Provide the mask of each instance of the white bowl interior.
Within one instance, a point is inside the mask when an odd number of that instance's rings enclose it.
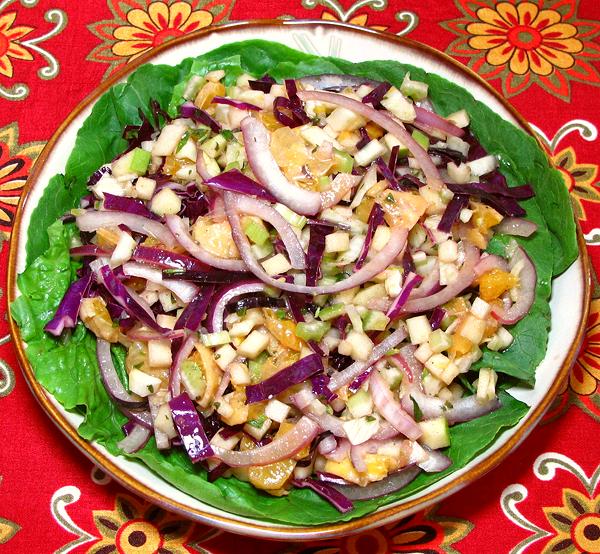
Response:
[[[505,119],[517,125],[518,123],[498,100],[481,86],[473,87],[473,81],[456,68],[440,63],[437,58],[403,45],[380,41],[377,37],[357,33],[352,30],[305,24],[294,27],[270,27],[225,29],[171,48],[154,57],[153,63],[176,64],[188,57],[202,54],[227,43],[258,38],[274,41],[320,55],[336,55],[355,62],[382,59],[390,59],[419,66],[430,72],[438,74],[466,88],[477,98]],[[566,272],[554,281],[551,305],[552,323],[547,354],[537,371],[537,381],[534,389],[515,388],[509,392],[530,406],[527,416],[515,427],[503,433],[492,447],[461,469],[413,497],[418,499],[463,475],[503,446],[516,430],[522,427],[548,391],[555,379],[576,336],[581,317],[584,292],[583,262],[579,258]],[[186,515],[209,524],[215,522],[193,513],[199,510],[211,515],[228,517],[232,522],[218,525],[233,532],[242,532],[235,522],[244,522],[254,527],[244,529],[244,533],[269,538],[286,538],[286,530],[289,526],[271,523],[265,529],[264,522],[231,514],[205,504],[172,486],[142,465],[108,453],[104,447],[94,443],[92,447],[109,459],[120,469],[159,494],[188,507],[190,511],[183,511]],[[67,156],[74,147],[76,134],[82,123],[92,110],[88,107],[74,119],[59,139],[47,160],[25,206],[17,255],[17,273],[25,269],[26,233],[33,209],[37,204],[49,179],[56,173],[63,172]],[[50,396],[57,408],[75,429],[81,421],[81,417],[66,411]],[[407,515],[411,510],[393,515],[370,526],[380,525]],[[427,504],[422,504],[411,511],[424,508]]]

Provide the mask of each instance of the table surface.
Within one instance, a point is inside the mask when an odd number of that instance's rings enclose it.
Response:
[[[161,542],[160,552],[228,553],[243,542],[245,554],[296,552],[314,553],[459,552],[467,553],[534,552],[600,552],[600,446],[598,440],[600,413],[600,298],[593,298],[584,346],[566,386],[546,416],[524,444],[489,475],[431,509],[391,525],[350,538],[295,545],[242,538],[155,509],[119,486],[75,449],[51,423],[32,397],[20,372],[8,329],[5,294],[8,245],[16,204],[32,165],[48,138],[76,104],[102,80],[137,55],[168,39],[214,24],[254,18],[306,18],[343,21],[405,36],[435,47],[471,67],[499,91],[533,124],[563,175],[594,266],[600,268],[600,209],[598,129],[600,121],[600,3],[596,0],[546,0],[498,2],[491,0],[456,0],[401,2],[394,0],[260,0],[159,0],[4,0],[0,2],[0,414],[0,437],[0,552],[62,552],[149,552],[150,543]]]

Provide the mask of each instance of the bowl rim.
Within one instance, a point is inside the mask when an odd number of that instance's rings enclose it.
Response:
[[[208,513],[171,499],[145,485],[113,463],[111,459],[83,439],[60,412],[50,399],[50,395],[37,380],[26,355],[19,328],[13,318],[9,317],[10,332],[25,379],[34,396],[48,416],[82,453],[129,490],[169,510],[203,523],[236,533],[280,540],[324,539],[355,534],[366,528],[384,524],[391,519],[400,517],[408,511],[413,513],[463,488],[494,468],[519,445],[537,424],[561,388],[576,358],[584,337],[591,295],[590,261],[579,222],[575,219],[580,262],[582,267],[583,288],[581,316],[575,337],[550,388],[530,415],[498,450],[455,479],[416,499],[408,498],[393,506],[385,506],[374,512],[349,521],[315,526],[290,526],[255,520],[251,523],[235,519],[222,509],[215,507],[225,515]],[[441,51],[415,40],[341,22],[310,19],[282,20],[260,19],[249,21],[237,21],[205,29],[180,37],[158,46],[122,67],[80,101],[55,131],[42,150],[28,177],[18,204],[11,236],[8,265],[7,300],[9,307],[17,295],[17,256],[21,232],[23,209],[48,157],[65,130],[80,113],[91,105],[105,92],[143,64],[150,63],[159,54],[183,43],[195,41],[213,33],[287,26],[296,28],[321,26],[332,30],[341,29],[419,51],[453,67],[475,81],[498,100],[528,134],[534,137],[546,155],[549,164],[555,167],[547,149],[521,114],[494,88],[471,69]]]

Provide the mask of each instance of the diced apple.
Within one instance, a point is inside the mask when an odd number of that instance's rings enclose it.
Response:
[[[181,209],[182,203],[180,198],[175,192],[168,188],[164,188],[153,196],[150,206],[151,211],[160,216],[179,213]]]
[[[151,367],[168,367],[172,364],[171,344],[170,340],[166,339],[157,339],[148,341],[148,362]]]
[[[129,374],[129,390],[138,395],[144,397],[146,397],[157,392],[161,384],[161,380],[138,369],[133,369]]]

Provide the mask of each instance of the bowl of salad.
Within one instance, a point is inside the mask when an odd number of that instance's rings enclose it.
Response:
[[[38,400],[61,430],[89,457],[126,486],[157,503],[201,521],[237,532],[273,538],[303,539],[343,535],[401,518],[449,495],[494,467],[525,438],[557,393],[581,342],[589,295],[587,263],[563,182],[521,117],[490,88],[457,63],[428,47],[393,36],[339,24],[288,21],[233,24],[173,41],[109,80],[80,104],[49,142],[32,174],[18,214],[9,268],[12,329],[26,376]],[[325,45],[343,46],[343,57],[302,53],[287,46],[291,40],[317,51]]]

